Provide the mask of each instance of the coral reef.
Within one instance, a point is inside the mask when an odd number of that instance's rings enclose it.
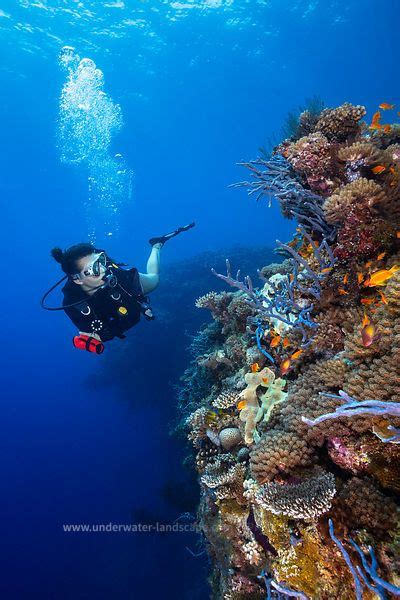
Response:
[[[296,597],[323,600],[330,598],[383,598],[400,593],[398,564],[400,529],[398,498],[400,481],[400,242],[399,125],[381,126],[375,113],[370,126],[364,121],[365,107],[348,104],[303,115],[290,125],[291,134],[270,155],[242,164],[251,171],[250,181],[239,183],[259,199],[278,199],[283,215],[299,223],[292,240],[277,243],[283,263],[259,266],[260,285],[248,276],[233,275],[229,261],[226,273],[212,272],[235,291],[209,292],[195,304],[210,311],[213,324],[202,330],[199,351],[183,382],[191,414],[184,419],[192,442],[201,492],[199,520],[214,568],[210,579],[215,599]]]

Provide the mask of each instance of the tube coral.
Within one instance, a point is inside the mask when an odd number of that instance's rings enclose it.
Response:
[[[339,399],[343,399],[346,403],[342,406],[336,409],[335,413],[328,413],[319,417],[312,421],[303,417],[302,421],[312,426],[322,422],[328,419],[337,418],[341,416],[353,416],[359,414],[384,415],[391,415],[400,416],[400,403],[394,402],[382,402],[375,400],[371,400],[360,402],[357,401],[341,390],[338,396],[332,394],[331,397]],[[321,394],[325,396],[329,394]]]

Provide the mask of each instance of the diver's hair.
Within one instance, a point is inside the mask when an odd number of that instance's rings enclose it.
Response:
[[[60,248],[56,247],[51,250],[51,256],[60,264],[63,271],[68,275],[73,275],[79,272],[76,261],[97,251],[91,243],[81,243],[71,247],[64,251]]]

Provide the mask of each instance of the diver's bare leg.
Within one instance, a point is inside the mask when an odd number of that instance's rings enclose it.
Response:
[[[144,294],[146,294],[152,291],[157,287],[159,283],[160,263],[160,259],[161,249],[163,244],[158,243],[153,245],[150,255],[148,259],[146,269],[147,273],[145,274],[139,273],[140,277],[140,281],[142,285]]]

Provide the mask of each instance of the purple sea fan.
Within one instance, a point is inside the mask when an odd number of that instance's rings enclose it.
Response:
[[[299,177],[286,159],[281,154],[275,154],[268,160],[260,158],[253,161],[238,163],[251,171],[252,180],[239,182],[231,185],[230,187],[247,187],[249,195],[256,195],[257,200],[266,195],[270,206],[273,197],[277,198],[280,204],[283,215],[289,218],[294,218],[310,232],[315,231],[329,240],[334,239],[336,229],[327,223],[321,206],[324,199],[303,186]]]
[[[303,422],[310,426],[315,426],[327,420],[332,420],[344,417],[349,417],[361,415],[384,416],[390,415],[400,417],[400,403],[396,402],[387,402],[375,400],[358,401],[350,396],[341,389],[337,395],[320,392],[320,395],[336,399],[342,400],[346,403],[339,407],[332,413],[326,413],[314,419],[309,419],[303,416],[301,418]],[[393,432],[393,437],[385,438],[379,437],[384,442],[400,443],[400,429],[390,426],[390,431]]]
[[[333,521],[329,518],[329,531],[331,539],[336,545],[340,551],[353,577],[356,595],[356,600],[362,600],[363,596],[363,586],[375,593],[380,600],[386,600],[387,596],[385,592],[387,591],[396,596],[400,596],[400,587],[392,584],[386,581],[379,576],[377,571],[378,565],[374,550],[371,545],[368,548],[370,563],[368,562],[367,557],[351,537],[348,541],[360,557],[362,566],[354,565],[343,543],[335,534]]]

